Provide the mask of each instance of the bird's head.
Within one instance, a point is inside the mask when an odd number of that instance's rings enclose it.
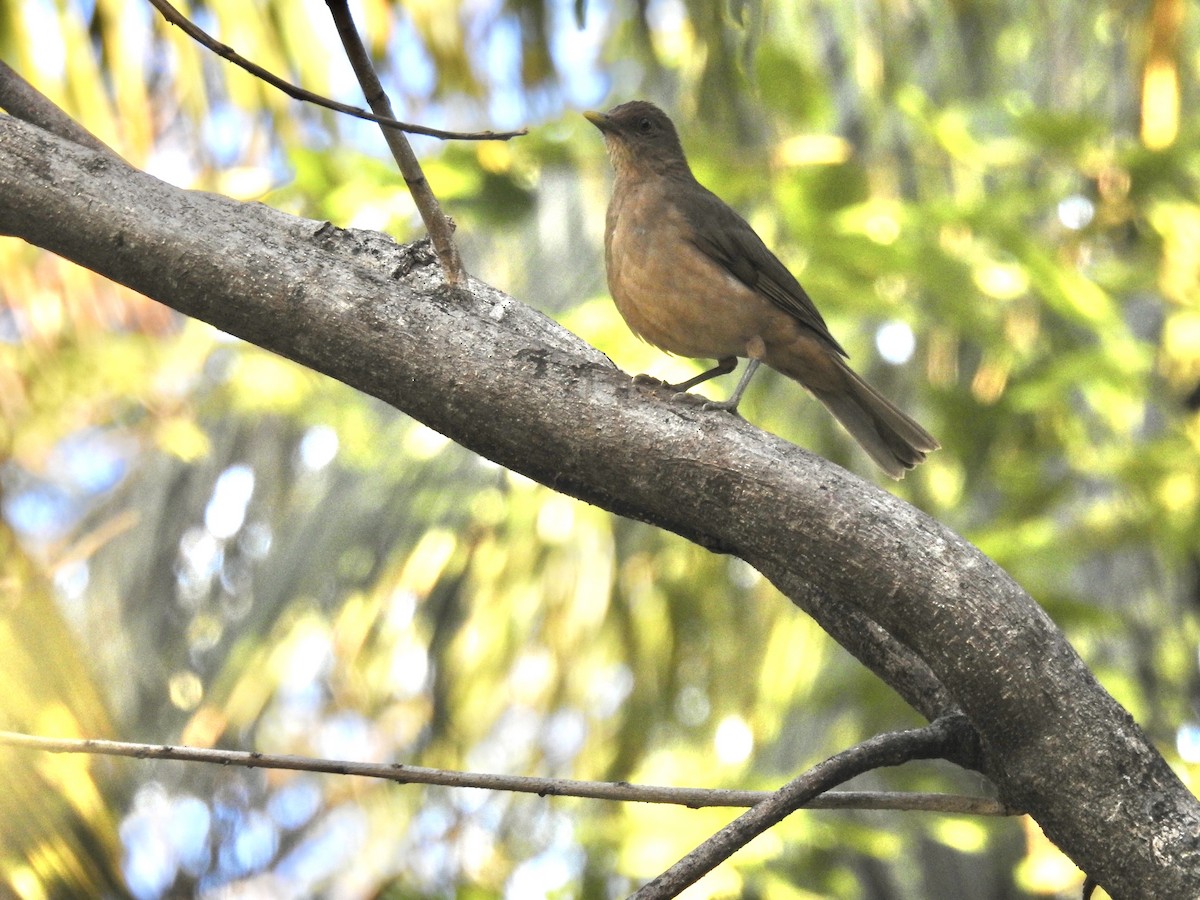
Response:
[[[648,101],[632,101],[617,106],[605,113],[587,112],[583,115],[602,132],[611,159],[618,176],[655,173],[664,174],[681,171],[691,174],[675,128],[668,115]]]

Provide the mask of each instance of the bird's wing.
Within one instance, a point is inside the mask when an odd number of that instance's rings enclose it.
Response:
[[[739,280],[809,328],[841,355],[848,358],[848,354],[830,333],[824,319],[803,287],[770,250],[747,222],[715,194],[701,187],[702,193],[688,190],[686,203],[678,204],[691,228],[693,241],[700,250]]]

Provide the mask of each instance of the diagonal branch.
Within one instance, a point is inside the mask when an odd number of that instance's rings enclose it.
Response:
[[[461,285],[465,279],[465,272],[453,234],[452,224],[444,215],[436,198],[407,139],[402,132],[392,129],[383,129],[383,135],[404,178],[424,223],[449,284],[453,286]],[[378,114],[390,117],[392,113],[391,105],[353,22],[346,0],[326,0],[348,58],[370,107]]]
[[[119,161],[121,157],[106,144],[66,113],[7,64],[0,60],[0,108],[17,118],[35,125],[51,133],[85,147],[108,154]]]
[[[943,758],[974,766],[978,751],[973,730],[960,715],[937,720],[921,729],[879,735],[835,755],[796,778],[726,826],[635,893],[632,900],[663,900],[674,897],[759,835],[831,788],[865,772],[878,768],[896,766],[912,760]]]

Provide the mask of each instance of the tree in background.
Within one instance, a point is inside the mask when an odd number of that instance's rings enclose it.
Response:
[[[600,143],[573,110],[647,94],[676,112],[700,179],[740,207],[802,279],[861,368],[925,420],[947,447],[896,491],[978,543],[1045,604],[1107,686],[1191,774],[1198,425],[1184,402],[1197,383],[1195,134],[1177,116],[1193,81],[1196,39],[1178,3],[1155,3],[1140,20],[1106,5],[856,9],[815,4],[747,9],[738,23],[714,5],[566,9],[529,4],[485,9],[365,7],[362,21],[406,118],[432,124],[544,125],[514,144],[425,148],[429,178],[459,226],[471,272],[552,314],[628,368],[673,377],[693,371],[630,340],[603,290],[599,248],[606,174]],[[12,727],[497,770],[726,786],[766,786],[863,736],[914,722],[901,705],[748,567],[570,500],[498,469],[342,386],[183,319],[15,242],[3,243],[5,450],[6,590],[39,598],[36,614],[5,619],[6,723]],[[63,809],[39,808],[38,828],[4,811],[14,887],[34,876],[81,891],[124,881],[134,894],[273,878],[304,891],[617,895],[707,835],[728,813],[622,808],[147,764],[42,766]],[[371,130],[293,105],[161,28],[140,5],[114,2],[57,17],[33,3],[5,22],[4,55],[133,162],[171,179],[346,224],[415,234],[406,196]],[[1013,896],[1068,888],[1080,877],[1028,827],[940,816],[800,813],[705,882],[710,894],[806,891],[819,896]],[[196,18],[248,56],[325,94],[352,94],[321,18],[284,3],[255,11],[212,4]],[[864,473],[862,460],[790,382],[764,380],[747,399],[748,419]],[[875,786],[971,785],[965,775],[925,771],[872,774]]]

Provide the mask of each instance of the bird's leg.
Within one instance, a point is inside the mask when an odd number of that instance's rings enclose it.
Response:
[[[737,357],[732,356],[719,359],[716,366],[684,382],[668,386],[673,390],[682,393],[708,380],[733,371],[737,364]]]
[[[718,402],[712,401],[705,403],[702,408],[706,410],[725,410],[735,414],[741,399],[751,379],[765,356],[766,348],[761,336],[755,335],[747,341],[746,348],[748,359],[748,365],[732,395],[727,400]],[[732,360],[736,364],[736,357]]]
[[[646,374],[640,374],[634,377],[634,383],[663,387],[679,393],[684,393],[697,385],[715,377],[731,372],[736,368],[737,358],[732,356],[719,359],[716,366],[684,382],[677,384],[670,384]]]
[[[761,364],[761,360],[752,358],[748,361],[748,365],[732,395],[726,401],[710,401],[703,404],[702,409],[707,410],[724,410],[736,414],[741,398],[753,375]]]

